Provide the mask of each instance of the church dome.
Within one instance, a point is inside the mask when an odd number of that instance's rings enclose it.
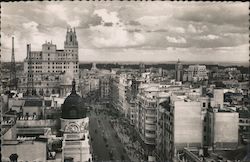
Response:
[[[72,89],[71,94],[67,97],[62,105],[62,118],[65,119],[78,119],[85,118],[86,116],[86,111],[87,111],[85,107],[84,108],[84,103],[82,98],[76,93],[75,84],[75,80],[73,80],[72,85]]]

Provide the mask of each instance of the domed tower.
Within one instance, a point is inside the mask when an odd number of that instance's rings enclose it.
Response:
[[[62,161],[64,161],[64,159],[71,158],[75,161],[83,162],[84,161],[88,161],[92,159],[91,152],[90,154],[89,135],[89,131],[88,127],[89,119],[86,115],[86,108],[84,107],[84,103],[82,98],[76,93],[75,84],[76,86],[75,80],[73,80],[72,85],[72,89],[71,93],[65,100],[62,106],[62,116],[60,120],[61,120],[61,131],[63,135],[62,157]]]

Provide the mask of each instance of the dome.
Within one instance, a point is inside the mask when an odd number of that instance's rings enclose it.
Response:
[[[84,107],[84,103],[82,98],[76,93],[75,86],[75,80],[73,80],[72,85],[72,89],[71,94],[67,97],[62,105],[62,118],[65,119],[78,119],[85,118],[86,116],[86,108]]]

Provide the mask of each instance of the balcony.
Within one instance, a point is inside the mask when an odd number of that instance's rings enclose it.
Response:
[[[146,115],[145,113],[146,117],[156,117],[156,114],[152,113],[146,113]]]
[[[145,126],[145,130],[156,131],[156,125],[152,125],[146,124]]]
[[[144,142],[146,144],[153,145],[157,144],[156,143],[155,137],[151,138],[152,137],[146,137],[145,135]]]
[[[150,138],[155,139],[156,138],[156,134],[149,133],[145,133],[145,137],[147,137],[145,139],[149,138],[148,139]]]
[[[157,123],[156,119],[145,119],[145,123],[148,124],[156,124]]]

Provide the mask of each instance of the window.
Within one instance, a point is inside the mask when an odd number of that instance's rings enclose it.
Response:
[[[204,126],[203,131],[206,132],[206,127],[205,128]]]
[[[206,107],[206,103],[203,103],[203,107]]]

